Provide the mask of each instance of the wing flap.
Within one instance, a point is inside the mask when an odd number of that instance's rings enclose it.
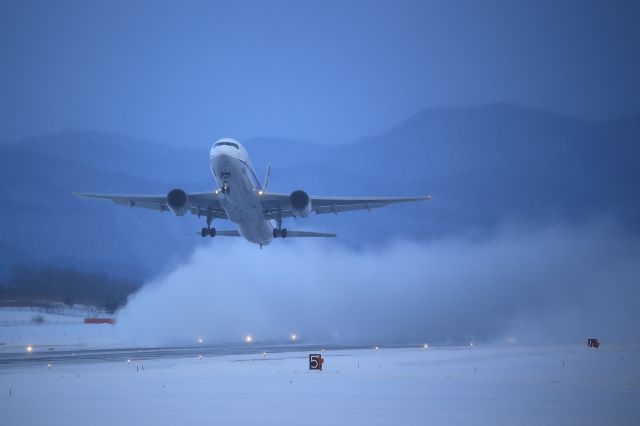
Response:
[[[325,205],[319,206],[314,209],[317,214],[333,213],[336,214],[340,212],[352,211],[357,210],[368,210],[376,208],[381,208],[386,206],[386,204],[378,203],[369,203],[367,204],[339,205]]]
[[[208,217],[223,219],[227,219],[226,212],[222,209],[218,209],[206,208],[191,206],[190,209],[191,213],[199,217],[203,216]]]
[[[79,193],[72,193],[76,196],[83,198],[88,198],[108,200],[112,201],[117,204],[132,207],[137,207],[150,209],[162,212],[169,211],[166,195],[147,195],[113,194]],[[202,192],[188,194],[189,206],[189,211],[193,214],[199,216],[210,216],[214,218],[227,219],[226,213],[223,209],[219,200],[214,192]]]
[[[341,197],[311,196],[311,204],[312,210],[317,214],[336,213],[359,210],[368,210],[376,208],[381,208],[391,204],[421,201],[431,201],[431,195],[425,196],[407,197]],[[283,218],[293,216],[291,208],[288,194],[264,193],[261,200],[265,216],[269,219]]]
[[[108,200],[112,201],[117,204],[132,207],[137,207],[151,209],[163,212],[169,210],[166,200],[166,196],[154,195],[141,195],[119,194],[106,194],[84,193],[75,193],[74,191],[73,195],[83,198],[88,198]]]

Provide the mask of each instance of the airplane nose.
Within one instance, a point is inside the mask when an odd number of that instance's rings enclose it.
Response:
[[[215,147],[211,149],[210,154],[210,160],[213,161],[225,157],[227,157],[227,154],[224,149],[222,149],[219,147]]]
[[[229,165],[229,160],[232,158],[227,154],[222,152],[218,152],[210,158],[211,163],[213,168],[219,173],[227,169]]]
[[[220,145],[214,146],[210,149],[210,160],[214,160],[216,158],[223,157],[228,159],[231,158],[237,158],[238,154],[238,150],[228,146]]]

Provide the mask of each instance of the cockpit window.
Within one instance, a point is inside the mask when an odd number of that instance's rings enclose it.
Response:
[[[225,145],[235,147],[233,148],[239,149],[239,148],[238,144],[230,142],[226,142],[222,141],[224,142],[219,142],[214,145],[214,147],[221,145]]]

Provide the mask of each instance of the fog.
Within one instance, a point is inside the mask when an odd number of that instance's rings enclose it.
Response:
[[[450,237],[428,242],[394,241],[384,247],[359,250],[343,247],[338,240],[277,240],[263,250],[241,239],[228,240],[214,239],[195,251],[188,261],[167,275],[160,276],[145,285],[118,314],[117,330],[137,345],[194,344],[200,337],[207,343],[242,342],[245,335],[252,335],[255,341],[284,341],[295,332],[301,341],[349,343],[422,343],[514,342],[524,344],[543,341],[574,343],[592,336],[611,342],[638,340],[639,308],[640,245],[637,238],[627,235],[612,224],[600,222],[584,226],[556,225],[536,230],[507,226],[490,238]]]

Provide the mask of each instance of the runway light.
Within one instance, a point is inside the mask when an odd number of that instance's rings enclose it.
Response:
[[[425,349],[428,349],[429,345],[425,343],[423,346]]]
[[[376,345],[375,350],[378,351],[379,349],[378,345],[377,347]]]
[[[263,357],[266,357],[267,353],[265,352],[262,353]]]
[[[131,359],[127,359],[127,363],[131,363]]]
[[[296,341],[297,339],[297,335],[295,334],[291,334],[290,338],[292,341]]]
[[[199,344],[203,343],[203,339],[202,338],[199,338],[197,339],[198,343],[201,343]]]
[[[52,366],[52,365],[50,362],[48,365],[49,370],[51,368]]]
[[[202,359],[202,355],[199,355],[199,359],[201,360]]]
[[[251,335],[247,335],[246,337],[245,335],[245,341],[246,343],[250,343],[254,340],[253,339]]]
[[[29,346],[26,347],[26,351],[29,353],[31,353],[33,351],[33,347],[29,345]]]

